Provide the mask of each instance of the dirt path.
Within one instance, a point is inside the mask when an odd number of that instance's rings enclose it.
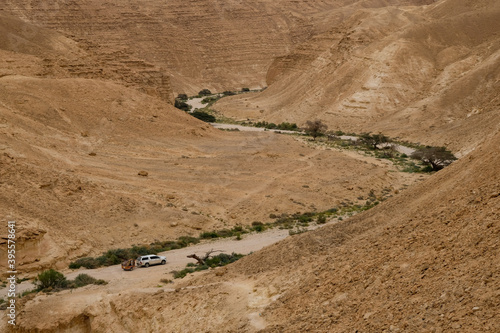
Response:
[[[203,97],[188,99],[190,100],[186,101],[187,104],[192,106],[191,112],[195,111],[197,109],[201,109],[207,106],[206,105],[206,104],[201,103],[202,100],[207,97],[211,97],[209,96],[203,96]]]
[[[148,268],[137,268],[132,271],[123,271],[120,265],[117,265],[95,269],[62,270],[67,279],[73,279],[79,274],[84,273],[98,279],[102,279],[108,282],[107,290],[114,293],[126,290],[133,286],[136,289],[143,289],[156,288],[161,284],[160,280],[165,279],[173,279],[171,271],[184,269],[188,263],[195,263],[193,259],[187,258],[187,255],[195,253],[199,255],[203,254],[211,250],[219,250],[229,254],[233,252],[237,253],[246,254],[257,251],[267,246],[275,243],[289,236],[289,230],[272,229],[260,233],[242,234],[242,239],[238,241],[235,237],[223,239],[218,239],[206,241],[185,248],[159,253],[167,258],[167,265],[162,265],[152,266]],[[17,293],[21,293],[34,288],[31,281],[25,281],[17,286]],[[7,293],[7,288],[0,289],[0,298],[5,297]],[[334,221],[320,226],[326,225],[337,222]],[[311,230],[319,226],[310,226]]]

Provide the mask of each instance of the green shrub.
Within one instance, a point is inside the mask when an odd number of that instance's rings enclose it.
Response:
[[[342,136],[346,133],[342,132],[344,131],[338,130],[333,133],[337,136]]]
[[[69,281],[68,285],[72,288],[77,288],[85,286],[91,284],[99,285],[103,285],[107,284],[107,282],[101,279],[97,279],[87,274],[79,274],[74,280],[70,281]]]
[[[208,239],[217,238],[220,236],[216,233],[218,232],[213,231],[211,232],[204,232],[200,234],[200,238],[203,239]]]
[[[212,95],[212,92],[208,89],[204,89],[202,90],[197,94],[200,96],[205,96]]]
[[[216,118],[214,116],[202,111],[196,111],[191,113],[192,116],[205,122],[215,122],[216,120]]]
[[[200,102],[203,104],[207,104],[215,102],[220,99],[219,97],[215,96],[210,96],[205,98]]]
[[[174,103],[174,106],[177,108],[187,112],[188,111],[190,111],[192,107],[188,104],[185,102],[176,99]]]
[[[49,288],[65,288],[68,283],[65,276],[61,273],[53,269],[48,270],[44,271],[38,275],[34,282],[38,290],[41,290]]]
[[[175,279],[181,278],[185,277],[188,273],[192,273],[196,270],[192,268],[187,268],[180,271],[174,271],[172,272]]]
[[[242,88],[241,91],[244,92],[248,92],[251,90],[248,88]]]
[[[182,100],[188,100],[188,96],[185,94],[178,94],[177,99]]]
[[[326,216],[322,214],[321,214],[320,215],[319,214],[317,218],[317,222],[318,224],[322,224],[326,223]]]
[[[199,243],[199,239],[194,237],[186,236],[181,236],[180,238],[179,236],[177,243],[180,245],[184,245],[181,247],[186,247],[190,244],[195,244]]]
[[[100,265],[99,261],[95,258],[87,257],[83,258],[80,258],[75,261],[70,263],[69,268],[73,269],[77,269],[81,267],[84,267],[88,269],[93,269],[99,267]]]

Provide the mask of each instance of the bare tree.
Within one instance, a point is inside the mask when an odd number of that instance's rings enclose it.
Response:
[[[315,138],[324,134],[328,128],[329,127],[320,120],[318,119],[314,121],[307,121],[306,124],[305,130],[306,134],[311,135],[315,141]]]
[[[417,150],[411,154],[411,158],[417,159],[421,160],[424,164],[431,166],[434,171],[439,170],[450,164],[457,159],[453,154],[444,147],[427,147]]]
[[[188,255],[187,257],[190,258],[197,260],[198,265],[205,265],[206,261],[207,260],[208,260],[213,253],[221,252],[225,252],[221,250],[214,250],[212,249],[206,253],[204,257],[200,257],[195,254]]]

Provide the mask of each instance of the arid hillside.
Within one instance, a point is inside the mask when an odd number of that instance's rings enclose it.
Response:
[[[133,88],[147,94],[171,103],[174,97],[171,88],[169,75],[160,68],[141,59],[135,58],[129,54],[109,48],[97,49],[88,43],[78,41],[73,38],[66,37],[56,31],[25,22],[16,16],[0,13],[0,29],[2,33],[0,37],[0,75],[23,75],[47,78],[83,78],[113,81],[121,85]]]
[[[303,124],[308,120],[320,118],[333,129],[348,131],[381,131],[389,135],[429,144],[448,145],[455,151],[468,152],[482,139],[483,130],[490,131],[492,125],[499,122],[500,60],[500,3],[496,1],[440,1],[432,5],[420,7],[389,7],[359,10],[341,24],[332,26],[329,31],[315,36],[297,47],[288,55],[276,58],[267,73],[269,88],[261,94],[239,96],[222,100],[214,107],[226,115],[238,119],[265,120],[275,122],[288,121]]]
[[[85,0],[76,2],[53,1],[49,3],[24,0],[7,1],[0,3],[0,9],[24,20],[55,30],[81,43],[89,52],[112,63],[121,62],[123,57],[135,57],[160,67],[170,74],[174,92],[194,94],[203,88],[209,88],[216,91],[232,90],[244,87],[256,88],[266,86],[266,73],[274,58],[284,56],[293,50],[296,44],[306,41],[312,36],[349,17],[356,8],[381,7],[396,4],[426,4],[433,0],[374,0],[366,1],[352,0],[302,1],[280,0],[238,1],[234,0],[218,1],[201,0],[191,1],[140,1],[136,0],[118,1]]]
[[[120,332],[126,331],[157,332],[300,332],[384,332],[499,332],[498,311],[500,304],[499,274],[500,196],[499,156],[500,130],[497,124],[495,133],[487,136],[481,146],[458,162],[401,195],[344,222],[290,238],[250,255],[227,268],[220,268],[176,284],[174,289],[144,288],[122,292],[106,286],[55,295],[43,295],[25,302],[17,332],[45,331]],[[50,317],[42,316],[46,308],[55,309]]]
[[[330,209],[345,201],[364,204],[358,197],[366,197],[372,190],[377,196],[398,191],[419,180],[422,176],[398,173],[389,163],[308,145],[292,138],[271,133],[227,133],[217,130],[171,106],[159,92],[166,87],[146,79],[141,68],[117,73],[112,65],[99,75],[98,57],[89,54],[80,44],[56,32],[35,26],[11,17],[2,16],[0,27],[3,33],[0,42],[0,105],[1,195],[0,206],[4,219],[15,218],[18,222],[18,249],[24,254],[18,262],[20,271],[26,272],[52,266],[66,267],[69,261],[82,256],[97,255],[108,249],[167,240],[186,235],[197,236],[203,231],[250,224],[255,221],[271,222],[269,216]],[[78,78],[80,69],[85,72],[84,78]],[[84,60],[88,67],[75,65]],[[147,172],[147,176],[138,175],[142,171]]]
[[[166,1],[110,0],[55,1],[7,0],[0,3],[0,223],[16,220],[16,259],[18,278],[31,278],[50,267],[72,276],[84,270],[69,270],[68,263],[78,258],[101,255],[106,250],[149,244],[210,231],[275,221],[279,217],[344,207],[373,207],[356,215],[351,212],[314,231],[285,232],[284,239],[224,267],[213,268],[170,282],[172,263],[125,272],[119,265],[96,269],[108,283],[63,290],[49,288],[17,299],[17,326],[6,325],[6,311],[0,310],[0,331],[21,332],[401,332],[500,332],[500,7],[497,0],[260,0],[251,2],[234,0]],[[200,89],[224,90],[269,86],[265,91],[222,98],[213,107],[230,118],[303,123],[320,118],[333,130],[379,132],[408,141],[447,146],[461,157],[443,170],[430,174],[403,172],[390,160],[323,140],[268,131],[252,132],[219,130],[172,106],[175,93],[195,93]],[[5,279],[7,228],[0,228],[0,268]],[[247,235],[262,246],[261,233]],[[208,240],[202,246],[218,245],[217,240]],[[236,237],[224,241],[239,243]]]

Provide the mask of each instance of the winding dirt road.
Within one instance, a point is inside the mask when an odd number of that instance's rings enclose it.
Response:
[[[289,236],[289,230],[271,229],[260,233],[243,234],[241,240],[237,240],[233,237],[224,239],[217,239],[204,241],[198,244],[185,248],[159,253],[167,258],[167,265],[162,265],[152,266],[148,268],[137,268],[132,271],[126,271],[122,270],[120,265],[109,266],[96,269],[83,269],[73,270],[67,269],[63,271],[67,279],[73,279],[79,274],[84,273],[98,279],[102,279],[108,282],[106,286],[107,290],[114,293],[129,289],[131,287],[144,289],[153,288],[157,288],[161,284],[160,280],[165,279],[173,279],[171,272],[175,270],[181,270],[185,268],[188,263],[195,263],[195,260],[186,257],[194,253],[202,255],[211,250],[219,250],[229,254],[233,252],[237,253],[246,254],[257,251],[267,246],[275,243]],[[31,281],[25,281],[17,286],[17,293],[21,293],[34,288]],[[0,297],[5,297],[7,293],[7,288],[0,289]],[[338,222],[336,219],[322,226]],[[317,228],[317,225],[311,225],[310,230]]]

